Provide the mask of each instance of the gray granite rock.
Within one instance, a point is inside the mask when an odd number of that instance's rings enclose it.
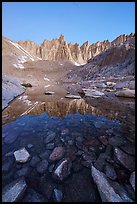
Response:
[[[23,196],[26,190],[27,186],[27,185],[24,179],[22,178],[20,179],[18,179],[14,181],[8,185],[4,187],[2,194],[2,202],[15,202],[20,201],[20,200]]]
[[[24,148],[22,148],[14,152],[14,157],[15,155],[16,162],[20,163],[24,163],[28,161],[30,159],[30,155],[26,149]]]
[[[53,178],[58,179],[56,180],[62,181],[69,176],[72,165],[72,164],[69,160],[65,159],[56,167],[56,168],[54,172],[53,173]]]

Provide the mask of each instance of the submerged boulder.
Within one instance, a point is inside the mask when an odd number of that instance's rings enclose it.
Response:
[[[27,186],[27,185],[24,179],[22,178],[23,179],[18,179],[9,184],[10,185],[5,186],[4,190],[3,188],[2,197],[2,202],[16,202],[20,201],[20,200],[23,196],[26,190]]]
[[[25,148],[21,148],[23,149],[20,149],[14,152],[14,157],[15,155],[16,162],[20,163],[24,163],[28,161],[30,159],[30,155],[26,149]]]

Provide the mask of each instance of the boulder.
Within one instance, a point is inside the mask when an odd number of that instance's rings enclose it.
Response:
[[[55,147],[51,154],[49,158],[49,161],[52,162],[56,161],[60,159],[64,156],[65,151],[64,147]]]
[[[85,91],[85,96],[89,97],[98,98],[106,95],[102,92],[98,91],[94,89],[90,89],[90,90]]]
[[[72,165],[72,164],[68,159],[64,159],[55,169],[55,171],[53,173],[53,178],[58,179],[56,180],[62,181],[69,176]]]
[[[126,89],[126,90],[117,91],[115,94],[116,96],[121,97],[134,98],[135,98],[135,90]]]
[[[128,88],[129,82],[130,81],[126,81],[122,82],[118,82],[114,87],[114,88],[119,89]]]
[[[24,163],[28,161],[30,159],[30,155],[26,149],[25,148],[21,148],[23,149],[20,149],[14,152],[14,157],[15,155],[16,162],[20,163]]]
[[[127,154],[121,150],[117,147],[115,147],[114,150],[114,154],[117,159],[122,165],[123,166],[127,169],[132,172],[133,171],[135,170],[135,158],[132,156]]]
[[[26,182],[25,182],[24,178],[20,178],[22,179],[18,179],[14,181],[8,185],[4,187],[2,194],[2,202],[16,202],[20,201],[20,200],[23,196],[26,190],[27,186]]]
[[[120,190],[118,189],[119,185],[117,182],[117,188],[114,188],[111,181],[107,178],[105,174],[96,169],[92,164],[91,166],[91,172],[93,179],[96,184],[100,194],[102,201],[103,202],[132,202],[132,201],[125,192],[124,190],[124,194],[122,191],[123,194],[121,196],[121,187]]]

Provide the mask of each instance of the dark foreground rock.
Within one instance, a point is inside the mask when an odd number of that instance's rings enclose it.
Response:
[[[132,172],[131,176],[130,177],[130,182],[135,192],[135,172]]]
[[[112,184],[106,176],[106,175],[98,170],[92,165],[91,166],[91,172],[93,179],[97,186],[102,200],[102,202],[132,202],[132,199],[130,199],[123,189],[122,187],[123,192],[121,194],[121,189],[118,183],[115,182],[116,186],[116,188],[115,189],[113,184],[112,186]]]
[[[131,172],[135,170],[135,161],[134,157],[127,154],[118,148],[115,148],[114,151],[114,153],[118,161],[127,169],[131,171]]]
[[[22,178],[23,179],[18,179],[9,184],[10,185],[5,186],[4,190],[3,188],[2,197],[2,202],[15,202],[20,201],[20,200],[23,196],[26,190],[27,186],[27,185],[24,179]]]

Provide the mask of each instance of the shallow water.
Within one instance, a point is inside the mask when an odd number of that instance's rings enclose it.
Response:
[[[41,93],[37,94],[37,102],[36,104],[35,91],[27,97],[32,103],[30,106],[18,98],[10,104],[10,106],[3,111],[2,143],[2,164],[3,166],[11,162],[10,172],[4,172],[2,176],[2,185],[3,187],[17,178],[18,171],[23,169],[24,167],[29,169],[29,173],[25,176],[27,184],[30,188],[34,188],[36,191],[45,195],[43,191],[43,186],[45,188],[53,186],[57,186],[62,189],[64,196],[63,201],[78,202],[78,201],[97,202],[101,200],[95,185],[91,177],[91,173],[90,168],[85,167],[85,162],[81,155],[76,155],[79,150],[87,154],[95,152],[96,158],[105,151],[106,147],[100,142],[99,138],[100,136],[115,137],[120,141],[126,141],[126,137],[129,137],[129,132],[130,128],[134,130],[134,125],[130,123],[127,130],[123,124],[122,117],[132,115],[133,108],[129,109],[125,113],[126,105],[124,106],[120,103],[111,103],[106,99],[92,100],[83,98],[79,99],[68,99],[64,98],[65,92],[60,95],[46,96]],[[63,146],[66,152],[64,157],[70,159],[74,166],[78,161],[81,171],[76,173],[72,171],[70,176],[62,184],[58,184],[52,179],[52,175],[48,171],[44,176],[39,174],[36,170],[36,168],[32,168],[28,162],[22,165],[17,165],[13,153],[19,149],[25,147],[32,157],[35,156],[39,156],[47,151],[50,155],[52,150],[47,150],[44,142],[47,135],[52,134],[53,132],[56,135],[53,141],[55,147],[59,146]],[[129,117],[129,122],[131,118],[134,123],[133,118]],[[51,190],[47,190],[49,195]],[[29,146],[31,144],[31,149]]]

